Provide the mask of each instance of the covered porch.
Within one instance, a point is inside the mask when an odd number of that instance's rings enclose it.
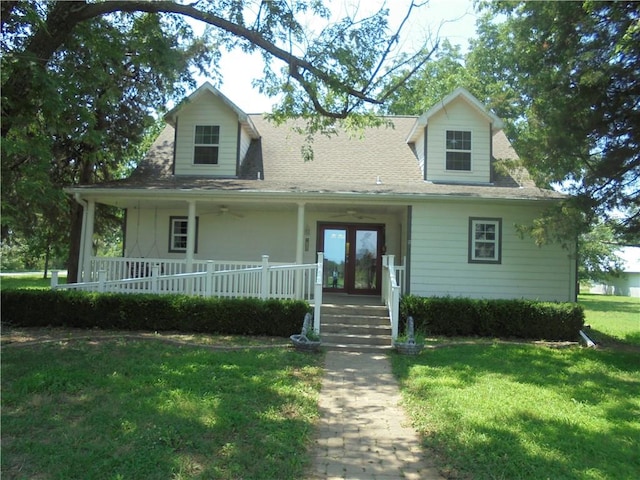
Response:
[[[52,272],[51,288],[61,290],[91,291],[105,293],[121,293],[182,294],[209,297],[279,299],[294,299],[308,301],[313,309],[314,329],[319,335],[321,331],[321,309],[323,304],[358,304],[367,305],[376,304],[385,305],[388,309],[393,338],[397,338],[399,315],[399,300],[403,290],[405,267],[394,265],[394,256],[383,255],[383,285],[380,295],[352,295],[332,291],[323,295],[323,287],[324,254],[319,252],[315,264],[274,264],[269,262],[269,257],[264,255],[259,265],[248,262],[217,261],[195,262],[192,266],[194,271],[188,273],[186,262],[157,259],[91,257],[90,281],[66,284],[59,284],[57,271]]]

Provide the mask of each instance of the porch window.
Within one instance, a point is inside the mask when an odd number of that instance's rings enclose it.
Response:
[[[195,130],[194,155],[194,164],[213,165],[218,164],[218,156],[220,132],[220,127],[212,125],[196,125]]]
[[[187,246],[188,217],[171,216],[170,219],[170,229],[169,248],[169,252],[173,253],[180,252],[186,252]],[[198,245],[198,217],[196,217],[196,225],[195,252],[193,253],[197,253]]]
[[[471,131],[460,131],[446,130],[446,170],[471,171]]]
[[[501,263],[501,219],[475,218],[469,218],[469,263]]]

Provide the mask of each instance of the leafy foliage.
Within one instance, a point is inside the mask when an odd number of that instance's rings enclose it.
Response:
[[[308,120],[307,131],[310,136],[339,119],[352,127],[376,121],[365,105],[380,105],[402,82],[389,82],[390,73],[408,59],[395,56],[397,32],[390,32],[387,23],[388,10],[382,9],[365,18],[347,17],[312,35],[305,26],[310,18],[328,19],[329,12],[322,2],[291,2],[284,0],[242,2],[222,0],[200,2],[116,0],[108,2],[30,1],[2,2],[2,123],[2,241],[18,243],[38,237],[33,253],[63,250],[71,244],[69,278],[76,279],[81,219],[81,208],[65,196],[60,187],[109,181],[120,179],[142,154],[145,134],[154,124],[153,114],[192,84],[191,70],[216,78],[221,74],[215,69],[222,49],[239,47],[247,51],[261,50],[267,60],[264,78],[258,82],[263,92],[272,95],[284,93],[284,100],[272,117],[276,120],[298,115]],[[119,228],[119,212],[97,211],[97,232]],[[201,21],[208,27],[197,38],[185,18]],[[412,57],[420,64],[429,60],[428,50],[422,50]],[[306,144],[307,157],[311,158],[312,148]],[[278,72],[271,65],[281,66],[284,61],[284,68]],[[416,6],[411,3],[407,17]]]
[[[422,298],[408,294],[401,299],[401,315],[404,323],[409,315],[414,317],[416,329],[434,335],[458,336],[509,337],[551,340],[577,340],[579,331],[584,323],[584,313],[582,307],[573,303],[553,303],[522,300],[481,300],[465,298],[437,297]]]
[[[637,239],[640,234],[640,45],[640,5],[634,2],[586,2],[485,2],[480,6],[484,14],[479,23],[479,37],[472,45],[469,63],[478,76],[502,91],[502,104],[494,104],[497,113],[508,121],[508,129],[517,151],[541,186],[559,185],[573,194],[572,202],[584,214],[587,225],[595,216],[609,220],[620,234]]]

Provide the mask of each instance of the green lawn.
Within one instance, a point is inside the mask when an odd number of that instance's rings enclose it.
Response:
[[[13,289],[17,288],[34,289],[45,289],[50,288],[51,282],[50,274],[48,278],[44,279],[42,274],[35,275],[29,274],[3,274],[0,278],[0,289]],[[59,283],[66,283],[66,274],[59,276]]]
[[[445,463],[444,467],[453,477],[481,479],[546,479],[623,480],[640,478],[640,352],[638,347],[637,300],[624,297],[581,296],[580,301],[585,305],[587,322],[592,324],[595,335],[605,334],[611,346],[599,349],[574,347],[558,349],[546,347],[497,343],[485,345],[465,345],[427,350],[417,357],[392,356],[394,372],[400,380],[404,403],[417,430],[422,434],[425,445],[440,453]]]
[[[309,460],[307,451],[318,415],[317,398],[321,380],[320,356],[302,354],[283,348],[218,352],[204,348],[170,346],[152,341],[111,340],[91,342],[83,341],[52,343],[31,347],[3,346],[2,358],[2,479],[73,479],[212,479],[300,479]]]
[[[604,343],[614,340],[622,341],[640,346],[640,298],[587,294],[579,295],[579,303],[585,308],[586,324],[591,326],[591,331],[594,337]]]

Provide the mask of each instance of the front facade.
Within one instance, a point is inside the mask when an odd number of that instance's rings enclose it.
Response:
[[[555,192],[536,188],[524,171],[498,175],[495,166],[496,160],[517,158],[502,130],[502,123],[464,89],[458,89],[421,117],[387,117],[385,126],[366,129],[360,136],[334,130],[313,139],[313,161],[303,160],[304,136],[295,130],[295,120],[278,127],[260,115],[247,115],[209,84],[205,84],[166,116],[167,125],[131,178],[107,184],[77,187],[69,190],[85,208],[85,228],[80,263],[85,279],[89,276],[93,214],[96,203],[113,205],[126,210],[125,258],[185,260],[187,267],[203,260],[257,261],[266,254],[271,262],[307,264],[315,262],[319,251],[324,253],[323,288],[327,291],[355,294],[380,294],[383,255],[393,255],[396,263],[405,267],[403,291],[424,296],[461,296],[479,298],[524,298],[559,301],[575,301],[575,253],[556,245],[536,246],[532,239],[519,237],[515,225],[527,225],[547,207],[563,198]]]

